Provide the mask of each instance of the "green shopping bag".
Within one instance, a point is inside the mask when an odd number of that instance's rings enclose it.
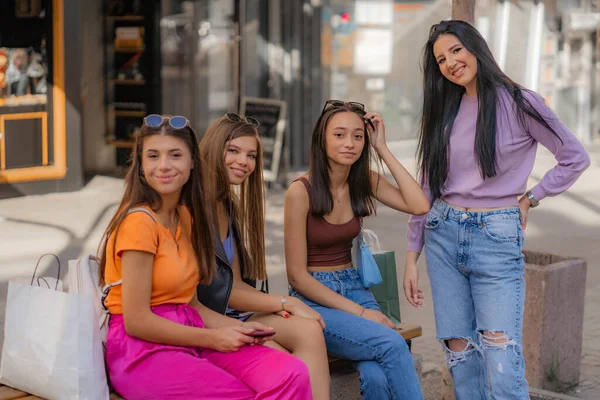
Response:
[[[381,273],[383,280],[381,284],[371,287],[372,292],[381,309],[382,313],[389,317],[396,325],[401,321],[400,314],[399,293],[398,289],[395,256],[395,251],[385,251],[385,252],[373,254]]]

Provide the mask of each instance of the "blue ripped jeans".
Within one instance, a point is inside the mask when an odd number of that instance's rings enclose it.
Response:
[[[376,322],[342,311],[322,306],[302,296],[291,287],[289,295],[297,297],[321,314],[326,326],[324,333],[328,354],[352,360],[360,375],[360,389],[364,400],[419,400],[423,398],[411,355],[405,340],[395,330]],[[310,273],[313,277],[333,291],[368,309],[381,311],[372,293],[361,285],[359,277],[354,267],[339,271]]]
[[[519,207],[485,212],[467,212],[456,209],[437,199],[425,220],[425,251],[429,278],[431,283],[437,334],[437,339],[441,341],[447,364],[453,377],[455,394],[458,400],[500,399],[513,400],[529,399],[522,345],[522,323],[525,294],[523,240]],[[454,338],[466,340],[467,346],[464,351],[454,352],[447,347],[446,341]],[[491,332],[496,339],[483,331]]]

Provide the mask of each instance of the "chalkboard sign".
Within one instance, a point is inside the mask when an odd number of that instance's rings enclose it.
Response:
[[[275,182],[277,178],[282,151],[286,120],[286,111],[287,105],[285,101],[260,98],[243,97],[241,103],[240,110],[240,114],[245,116],[253,118],[260,122],[259,132],[261,139],[263,150],[263,160],[264,180],[267,182]]]

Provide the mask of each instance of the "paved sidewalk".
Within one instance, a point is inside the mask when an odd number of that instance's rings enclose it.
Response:
[[[122,180],[97,176],[81,191],[70,193],[60,193],[0,200],[0,324],[3,324],[7,284],[8,280],[16,276],[30,276],[39,255],[48,252],[57,253],[62,263],[64,276],[68,260],[90,253],[95,253],[102,234],[122,195]],[[600,188],[596,182],[600,174],[600,146],[589,147],[594,163],[576,185],[561,197],[545,199],[540,207],[531,212],[525,245],[526,249],[546,251],[582,257],[588,260],[581,383],[570,394],[583,399],[600,400],[600,245]],[[266,241],[268,270],[271,290],[275,293],[287,292],[283,251],[283,189],[273,189],[268,192]],[[434,373],[440,369],[442,358],[439,346],[435,339],[435,330],[429,282],[421,259],[421,285],[427,296],[426,306],[418,310],[413,308],[401,297],[402,320],[423,325],[423,336],[413,342],[413,349],[424,356],[424,373]],[[377,217],[369,218],[364,224],[377,233],[384,248],[395,250],[399,281],[402,276],[407,216],[380,205]],[[529,186],[540,180],[544,172],[554,164],[553,156],[541,150]],[[49,259],[42,262],[41,275],[56,275],[56,268]],[[415,169],[410,157],[398,152],[400,158],[409,169]],[[4,338],[0,332],[0,341]]]

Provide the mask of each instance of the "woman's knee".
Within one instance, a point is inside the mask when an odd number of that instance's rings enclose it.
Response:
[[[300,327],[299,332],[303,339],[303,341],[310,343],[312,345],[322,344],[324,347],[325,343],[323,332],[323,329],[321,325],[317,320],[313,319],[309,319],[305,318],[302,322]]]
[[[387,339],[384,343],[383,349],[386,353],[390,353],[396,355],[406,356],[410,355],[410,351],[407,344],[405,340],[401,335],[394,331],[391,331],[391,334],[388,335]]]

